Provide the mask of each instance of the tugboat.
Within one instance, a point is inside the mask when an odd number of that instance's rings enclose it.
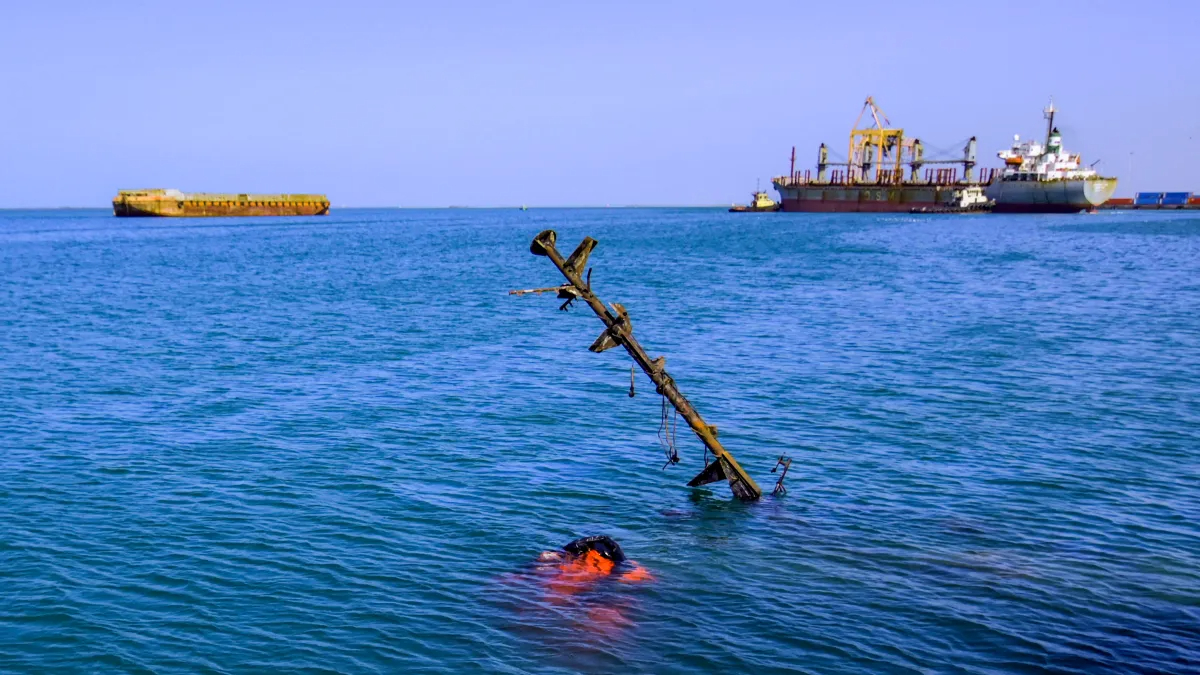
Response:
[[[1076,213],[1082,211],[1093,212],[1113,196],[1117,186],[1117,179],[1101,176],[1090,167],[1083,167],[1081,155],[1068,153],[1063,149],[1061,134],[1054,124],[1056,109],[1052,101],[1044,111],[1047,122],[1047,133],[1045,143],[1029,140],[1022,142],[1017,135],[1011,148],[997,154],[1006,163],[1000,178],[987,187],[986,196],[994,202],[993,213]]]
[[[779,205],[769,197],[765,191],[758,190],[752,193],[752,202],[748,205],[735,205],[730,208],[728,212],[773,212],[779,210]]]

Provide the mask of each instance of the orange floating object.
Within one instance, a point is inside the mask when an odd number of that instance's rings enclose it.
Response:
[[[609,578],[625,583],[633,583],[652,580],[653,576],[642,566],[626,558],[619,545],[610,538],[601,536],[576,540],[565,546],[563,551],[548,551],[541,554],[539,561],[543,563],[553,563],[541,568],[549,575],[543,585],[551,602],[560,601],[591,589],[600,582]]]

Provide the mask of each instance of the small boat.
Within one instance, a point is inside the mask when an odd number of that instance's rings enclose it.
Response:
[[[766,192],[762,191],[757,191],[753,193],[752,202],[748,205],[735,205],[730,208],[728,212],[771,212],[779,210],[779,205],[768,196]]]

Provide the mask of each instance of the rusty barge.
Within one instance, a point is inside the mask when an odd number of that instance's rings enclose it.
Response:
[[[331,205],[327,197],[317,194],[248,194],[186,193],[173,189],[144,189],[140,190],[121,190],[113,200],[114,215],[120,217],[210,217],[233,216],[307,216],[328,215]]]
[[[795,168],[795,148],[792,149],[791,171],[788,175],[777,177],[772,181],[781,198],[781,210],[792,212],[965,212],[987,210],[991,203],[983,192],[996,176],[996,171],[984,169],[976,176],[976,139],[972,137],[966,142],[961,159],[927,159],[920,139],[906,137],[903,129],[893,127],[881,109],[868,96],[850,134],[847,162],[830,161],[828,146],[820,144],[816,177],[810,171],[798,172]],[[956,167],[932,168],[937,165],[961,165],[963,170],[961,178]],[[869,111],[868,126],[859,127]]]

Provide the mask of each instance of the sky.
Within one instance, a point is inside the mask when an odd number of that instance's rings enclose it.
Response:
[[[874,96],[894,125],[923,140],[929,153],[958,151],[967,137],[977,136],[983,166],[999,166],[994,153],[1010,145],[1013,134],[1043,135],[1042,107],[1054,96],[1065,146],[1120,180],[1118,195],[1144,190],[1200,192],[1200,0],[961,2],[802,1],[580,2],[332,2],[75,2],[6,0],[0,14],[0,207],[107,206],[119,188],[162,187],[215,192],[319,192],[338,206],[709,205],[746,201],[752,189],[787,171],[793,145],[799,169],[812,168],[821,141],[844,157],[848,133],[867,95]]]

